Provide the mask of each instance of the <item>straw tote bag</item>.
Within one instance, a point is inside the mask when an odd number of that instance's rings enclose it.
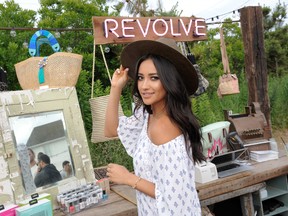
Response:
[[[238,79],[236,74],[231,74],[230,71],[228,58],[226,50],[226,46],[224,41],[223,30],[221,26],[220,31],[220,45],[222,58],[222,62],[224,67],[224,73],[223,75],[219,77],[219,84],[217,92],[218,96],[221,97],[224,95],[227,95],[236,94],[240,93],[239,88]]]
[[[78,80],[81,69],[83,56],[78,54],[71,53],[65,52],[60,52],[60,46],[57,41],[55,37],[48,31],[44,30],[39,30],[31,37],[29,45],[29,53],[31,57],[14,65],[16,72],[17,77],[19,82],[22,89],[38,89],[42,87],[54,88],[69,87],[75,86]],[[36,55],[39,55],[40,47],[43,43],[49,44],[55,53],[49,56],[41,57]],[[46,41],[44,38],[38,39],[42,36],[46,37]]]
[[[106,110],[109,98],[109,95],[101,96],[97,97],[93,97],[94,85],[94,81],[95,61],[95,47],[96,45],[94,43],[93,53],[92,82],[91,94],[91,98],[89,101],[91,107],[92,121],[92,126],[91,143],[96,143],[103,142],[116,139],[119,137],[108,138],[104,136],[104,129],[106,114]],[[106,60],[103,50],[102,45],[100,45],[100,48],[106,68],[106,69],[111,83],[111,78]],[[123,111],[121,106],[119,102],[118,110],[119,116],[124,116]]]

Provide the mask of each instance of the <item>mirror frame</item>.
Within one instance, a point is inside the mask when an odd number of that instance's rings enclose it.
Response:
[[[7,175],[0,176],[0,182],[9,180],[13,191],[13,200],[10,202],[18,203],[29,196],[31,194],[26,194],[22,182],[22,178],[19,172],[20,168],[18,162],[13,135],[11,129],[9,122],[9,117],[30,114],[62,110],[66,127],[67,140],[72,159],[74,163],[74,172],[75,176],[58,182],[57,184],[47,188],[37,188],[35,192],[40,193],[50,193],[53,200],[54,207],[57,206],[57,202],[56,198],[59,193],[66,191],[86,183],[95,182],[95,176],[86,135],[76,90],[75,87],[68,87],[64,88],[35,90],[27,90],[4,92],[0,92],[0,159],[3,158],[6,164],[1,164],[7,167]]]

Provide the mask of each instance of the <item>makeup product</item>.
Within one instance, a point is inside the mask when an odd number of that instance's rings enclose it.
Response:
[[[108,193],[107,195],[106,190],[103,190],[102,198],[103,200],[107,200],[108,198]]]
[[[16,208],[16,215],[19,216],[25,216],[38,215],[53,216],[52,205],[50,200],[46,199],[39,200],[39,201],[35,199],[36,200],[31,200],[36,202],[34,203],[30,201],[30,204],[29,204]]]
[[[19,205],[12,204],[8,204],[6,205],[0,205],[0,216],[16,216],[16,212],[15,210],[18,206]]]
[[[71,202],[70,200],[69,207],[69,213],[75,213],[75,207],[72,200]]]
[[[81,197],[79,200],[79,203],[80,211],[84,209],[85,207],[85,201],[84,203]]]
[[[51,194],[45,193],[37,194],[39,193],[35,193],[31,195],[29,199],[25,199],[25,200],[19,202],[18,204],[19,206],[23,206],[29,204],[29,200],[30,201],[33,199],[41,200],[42,199],[47,199],[51,201],[52,204],[52,199]],[[53,206],[52,207],[53,209]]]
[[[97,204],[98,202],[98,198],[97,193],[93,193],[92,198],[92,200],[93,204]]]
[[[77,197],[74,201],[75,211],[76,213],[80,211],[79,200]]]

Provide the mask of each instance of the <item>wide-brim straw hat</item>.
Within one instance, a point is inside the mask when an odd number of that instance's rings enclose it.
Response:
[[[128,74],[131,78],[135,80],[136,76],[136,65],[139,59],[140,58],[145,55],[150,54],[158,55],[170,61],[175,66],[183,81],[186,87],[188,94],[191,95],[197,90],[198,86],[198,76],[194,67],[190,61],[182,54],[179,48],[176,43],[173,39],[164,38],[160,38],[156,40],[141,40],[133,42],[127,45],[123,50],[121,54],[121,63],[124,68],[129,68]]]

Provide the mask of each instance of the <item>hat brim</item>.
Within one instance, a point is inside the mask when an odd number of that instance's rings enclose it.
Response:
[[[141,57],[145,55],[150,54],[158,55],[170,61],[175,66],[183,81],[186,87],[188,94],[190,95],[194,94],[198,87],[198,76],[192,63],[179,51],[163,43],[158,41],[148,40],[141,40],[129,44],[124,48],[121,54],[121,63],[124,68],[129,68],[128,74],[134,81],[136,77],[136,66],[137,62]]]

